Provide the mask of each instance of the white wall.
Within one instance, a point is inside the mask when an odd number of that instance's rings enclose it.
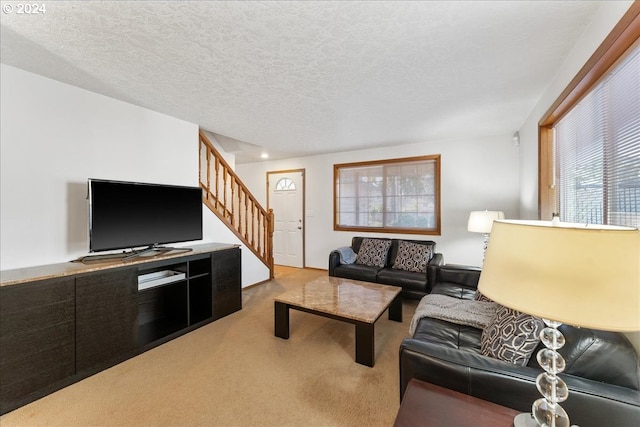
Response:
[[[89,177],[108,179],[198,186],[198,126],[194,124],[81,89],[2,64],[1,68],[0,141],[0,269],[4,270],[69,261],[88,252],[87,183]],[[204,240],[239,244],[238,239],[211,213],[205,211]],[[243,286],[268,279],[268,270],[247,250],[243,248]]]
[[[437,244],[436,251],[444,254],[445,262],[470,265],[482,265],[482,235],[467,232],[466,227],[469,212],[473,210],[503,210],[508,218],[517,218],[519,198],[518,189],[518,148],[513,146],[510,134],[471,140],[433,141],[417,144],[281,160],[236,165],[236,169],[241,178],[262,204],[266,207],[266,172],[302,168],[306,170],[306,187],[305,244],[306,266],[327,269],[329,252],[336,247],[348,245],[353,235],[376,235],[338,231],[333,231],[333,164],[434,154],[441,154],[441,197],[442,235],[436,236],[398,235],[407,238],[434,239]],[[385,233],[377,236],[391,236]]]

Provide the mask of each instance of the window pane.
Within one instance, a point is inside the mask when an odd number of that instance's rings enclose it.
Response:
[[[608,220],[610,224],[621,224],[640,227],[640,49],[623,66],[610,81],[608,86],[610,101],[609,107],[611,124],[611,166],[608,170],[608,180],[609,184],[607,203],[609,207]]]
[[[289,178],[284,177],[278,180],[276,184],[275,191],[295,191],[296,189],[295,183]]]
[[[603,142],[605,137],[604,120],[603,90],[598,90],[591,93],[556,126],[556,135],[558,143],[558,179],[560,183],[560,205],[561,209],[560,216],[565,222],[590,223],[601,223],[603,215],[602,194],[602,186],[604,161],[603,154]]]
[[[638,48],[612,71],[554,127],[555,133],[558,200],[562,220],[569,222],[640,226],[640,48]]]
[[[334,165],[336,180],[336,221],[335,228],[363,229],[374,228],[392,232],[403,230],[416,233],[435,234],[439,233],[439,212],[437,188],[439,188],[439,156],[424,156],[426,157],[389,160],[366,164],[358,163],[342,165]]]

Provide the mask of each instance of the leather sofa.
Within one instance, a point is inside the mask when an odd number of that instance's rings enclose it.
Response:
[[[383,267],[370,266],[356,263],[348,264],[341,263],[340,255],[337,250],[330,251],[329,257],[328,274],[332,276],[402,287],[402,296],[408,298],[419,299],[430,292],[433,281],[429,276],[429,271],[433,272],[428,267],[443,264],[443,255],[435,252],[436,242],[429,240],[418,240],[375,238],[381,240],[390,240],[391,244]],[[430,246],[432,256],[428,263],[427,272],[423,273],[392,268],[398,253],[398,247],[401,240],[422,245]],[[351,248],[357,254],[365,237],[352,237]]]
[[[420,320],[412,337],[404,339],[399,349],[400,375],[400,399],[404,393],[410,379],[415,378],[464,393],[524,412],[531,412],[531,404],[541,396],[535,385],[536,376],[542,371],[534,357],[543,344],[539,344],[526,366],[516,365],[482,355],[480,350],[482,330],[427,317]],[[637,353],[624,334],[599,331],[562,325],[560,329],[566,339],[566,343],[559,351],[566,360],[566,369],[561,376],[569,388],[569,397],[561,405],[568,413],[571,423],[584,427],[616,426],[621,427],[640,425],[640,372]],[[433,267],[434,284],[431,292],[470,300],[474,297],[481,269],[462,266],[445,266]]]

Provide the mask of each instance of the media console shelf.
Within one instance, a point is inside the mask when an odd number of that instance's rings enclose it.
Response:
[[[0,289],[0,414],[10,411],[170,340],[242,308],[240,248],[236,245],[213,243],[193,246],[192,252],[165,253],[159,256],[85,264],[66,263],[23,269],[3,271]]]
[[[142,274],[138,276],[138,291],[140,291],[167,284],[183,280],[186,278],[186,274],[175,271],[169,270],[163,270],[157,272]]]

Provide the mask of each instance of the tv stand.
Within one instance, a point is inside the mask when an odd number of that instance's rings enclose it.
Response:
[[[194,244],[190,252],[169,252],[157,257],[138,257],[126,262],[116,259],[99,263],[64,263],[2,271],[0,283],[0,415],[112,366],[239,310],[242,306],[241,277],[241,251],[239,245],[220,243]]]

